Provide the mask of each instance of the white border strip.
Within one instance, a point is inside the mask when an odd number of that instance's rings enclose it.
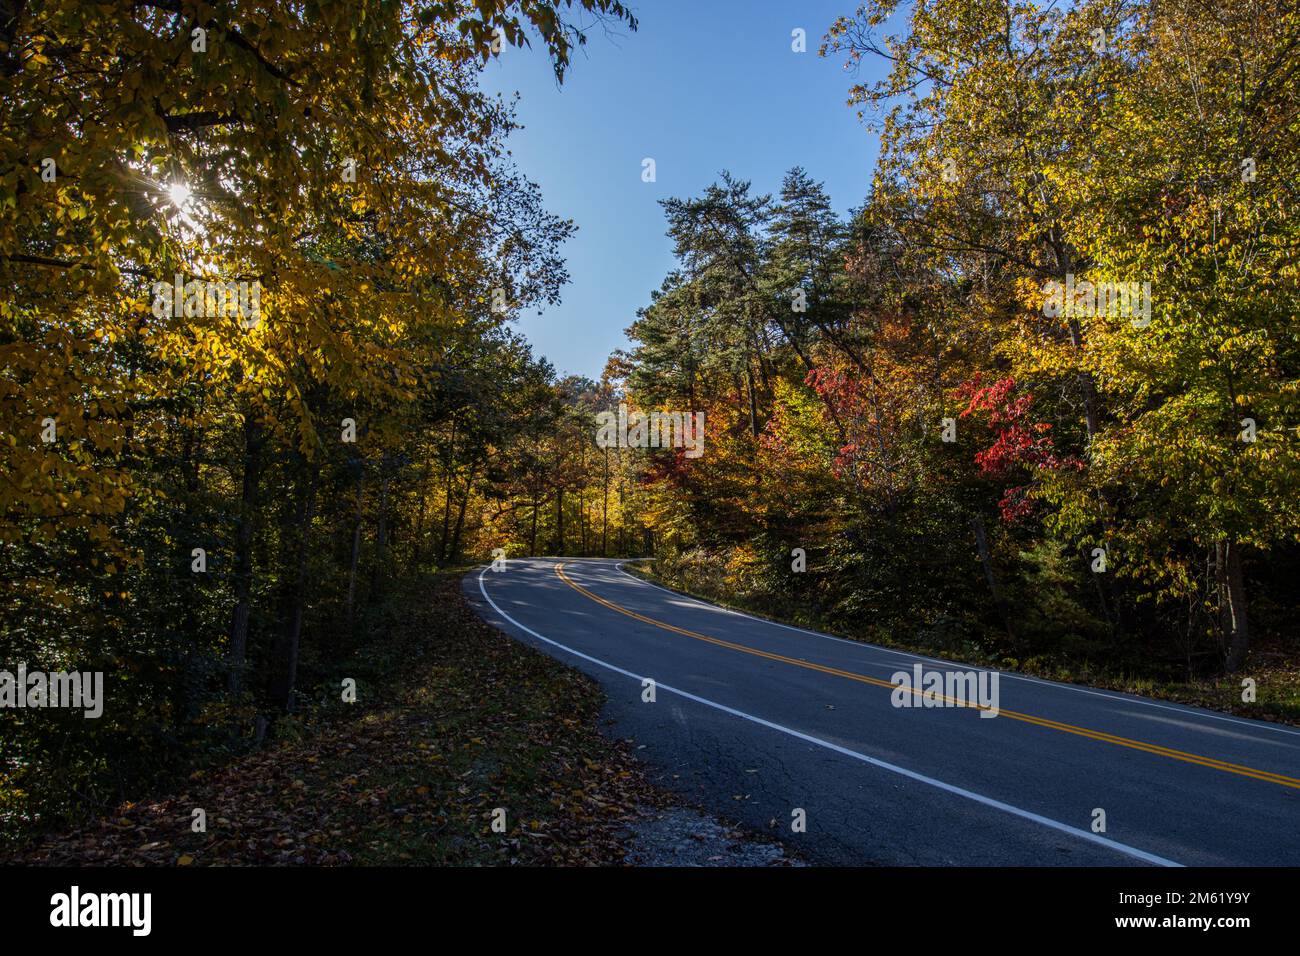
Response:
[[[1183,867],[1179,863],[1125,844],[1103,838],[1089,831],[1076,828],[1037,814],[944,782],[727,706],[672,687],[656,680],[656,688],[745,720],[939,789],[1155,865],[1167,867]],[[485,565],[479,572],[478,581],[483,598],[502,618],[529,635],[574,656],[639,682],[646,678],[576,650],[544,636],[517,621],[498,606],[487,593],[484,582]]]

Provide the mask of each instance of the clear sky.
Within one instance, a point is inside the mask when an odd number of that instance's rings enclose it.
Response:
[[[845,103],[853,77],[843,69],[843,59],[817,56],[823,34],[838,14],[852,14],[856,0],[632,0],[640,29],[609,37],[598,26],[575,57],[562,87],[557,87],[549,64],[540,51],[507,47],[486,72],[485,88],[509,95],[519,91],[518,118],[526,127],[513,135],[509,144],[520,171],[540,184],[547,209],[576,222],[579,233],[563,248],[571,277],[560,306],[523,315],[518,327],[559,372],[599,377],[609,353],[628,344],[623,333],[674,263],[658,199],[697,195],[725,169],[753,183],[755,193],[777,193],[784,170],[799,164],[824,184],[841,215],[865,199],[876,155],[876,138]],[[799,26],[807,32],[807,53],[793,53],[791,32]],[[657,182],[642,183],[642,159],[655,159]]]

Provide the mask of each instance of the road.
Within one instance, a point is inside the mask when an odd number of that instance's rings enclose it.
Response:
[[[627,574],[616,560],[560,559],[510,560],[501,572],[485,568],[465,576],[464,591],[482,615],[503,631],[593,676],[606,690],[611,735],[633,739],[654,777],[714,812],[781,837],[817,862],[842,865],[946,865],[1195,866],[1300,864],[1300,729],[1134,696],[999,672],[999,714],[987,718],[974,706],[899,707],[891,679],[900,670],[972,671],[968,667],[764,621],[671,592]],[[653,680],[654,702],[647,701],[645,680]]]

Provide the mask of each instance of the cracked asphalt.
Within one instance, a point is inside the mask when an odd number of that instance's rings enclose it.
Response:
[[[653,778],[711,812],[780,838],[812,862],[839,865],[1143,866],[1300,865],[1300,729],[1130,695],[1000,673],[999,716],[983,718],[973,706],[896,707],[890,678],[917,665],[938,672],[980,670],[766,622],[677,594],[626,574],[615,559],[537,559],[511,560],[501,572],[485,568],[465,576],[463,589],[481,615],[510,635],[590,674],[604,686],[609,734],[634,741]],[[646,679],[655,681],[654,702],[644,700]],[[800,810],[807,827],[795,830]]]

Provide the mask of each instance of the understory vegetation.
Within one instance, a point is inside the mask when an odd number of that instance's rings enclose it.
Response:
[[[845,220],[806,169],[791,169],[774,195],[727,171],[701,194],[662,203],[678,262],[628,331],[634,347],[610,362],[637,407],[702,410],[708,423],[705,455],[658,453],[644,472],[642,513],[655,534],[657,571],[666,581],[784,618],[950,657],[1173,694],[1258,716],[1300,716],[1295,583],[1300,573],[1300,327],[1297,323],[1297,164],[1300,160],[1300,18],[1289,3],[1089,2],[1061,7],[973,0],[870,1],[832,26],[822,51],[855,67],[885,63],[883,79],[854,85],[850,101],[881,139],[880,157],[867,199]]]

